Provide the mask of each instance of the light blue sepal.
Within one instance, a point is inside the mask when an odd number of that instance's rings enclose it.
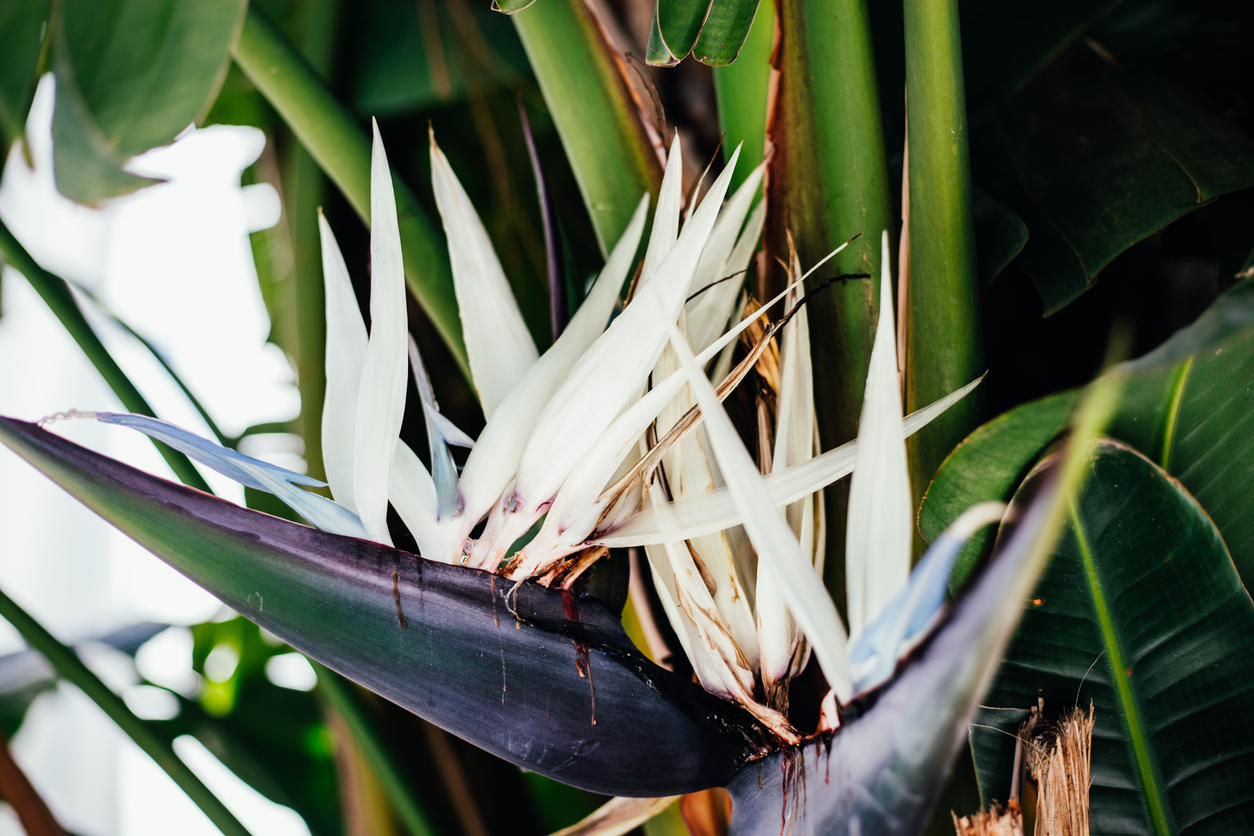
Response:
[[[297,485],[322,486],[326,484],[311,477],[244,455],[162,420],[134,414],[97,413],[97,421],[131,428],[159,440],[242,485],[270,493],[278,497],[316,528],[338,534],[363,538],[367,536],[358,516],[328,498],[300,489]]]
[[[948,580],[956,557],[968,538],[945,532],[930,547],[911,574],[906,586],[895,595],[876,618],[851,642],[848,653],[856,694],[865,692],[886,682],[891,678],[900,658],[911,650],[924,635],[941,611],[947,599]]]
[[[423,410],[431,464],[431,475],[437,491],[438,514],[441,519],[446,519],[457,511],[459,500],[459,481],[457,469],[449,449],[449,445],[472,447],[474,442],[439,412],[429,380],[416,342],[411,334],[408,347],[411,369],[420,398]]]

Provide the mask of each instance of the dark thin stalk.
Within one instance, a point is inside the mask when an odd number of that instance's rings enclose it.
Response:
[[[983,372],[966,110],[957,0],[904,0],[909,158],[909,282],[906,307],[905,408],[907,412],[933,401],[969,382]],[[978,424],[980,394],[976,391],[908,441],[911,482],[916,505],[945,455]]]
[[[22,273],[79,346],[127,410],[133,413],[156,417],[151,407],[112,357],[88,322],[66,281],[41,267],[12,234],[6,225],[0,222],[0,252],[13,267]],[[208,493],[213,493],[209,486],[187,457],[159,442],[153,441],[155,445],[176,476],[186,485]]]
[[[371,141],[353,114],[336,99],[317,72],[275,26],[251,5],[233,55],[237,64],[277,112],[365,223],[370,221],[370,194]],[[447,251],[440,236],[406,184],[393,174],[393,180],[401,234],[405,272],[408,285],[467,376],[469,372]]]
[[[66,836],[65,832],[20,767],[13,758],[4,735],[0,731],[0,795],[13,810],[27,836]]]
[[[382,790],[410,836],[435,836],[436,831],[427,814],[409,789],[407,780],[368,717],[353,691],[356,686],[320,663],[310,659],[318,675],[318,686],[321,693],[348,729],[356,746],[371,766]]]
[[[45,657],[59,676],[77,687],[103,710],[112,721],[164,770],[225,836],[249,836],[249,832],[223,804],[178,757],[172,746],[172,739],[132,713],[123,700],[103,683],[82,661],[73,650],[57,640],[35,619],[0,590],[0,615],[16,628],[30,646]]]
[[[549,287],[552,339],[555,343],[567,325],[569,318],[565,264],[558,234],[555,202],[546,182],[524,103],[519,94],[518,105],[523,131],[535,177],[538,197],[541,209],[546,251]]]

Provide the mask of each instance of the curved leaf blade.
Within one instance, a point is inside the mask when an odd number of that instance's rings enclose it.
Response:
[[[977,723],[1014,728],[1041,696],[1048,710],[1092,702],[1097,706],[1092,761],[1091,820],[1094,833],[1231,833],[1248,829],[1254,818],[1254,679],[1254,607],[1239,579],[1219,533],[1196,500],[1152,462],[1118,442],[1103,441],[1090,460],[1088,485],[1071,508],[1071,523],[1056,547],[1052,563],[1038,585]],[[994,731],[975,729],[972,744],[985,800],[1007,797],[1014,741]]]
[[[0,439],[81,501],[227,604],[320,662],[478,746],[527,769],[585,789],[612,795],[656,796],[683,793],[724,783],[754,744],[760,731],[741,710],[654,665],[633,649],[616,616],[595,599],[578,599],[525,582],[514,591],[507,581],[482,572],[426,561],[379,544],[332,535],[242,508],[161,480],[82,448],[27,423],[0,418]]]

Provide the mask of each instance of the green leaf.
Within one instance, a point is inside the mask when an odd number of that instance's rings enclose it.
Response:
[[[996,127],[1013,169],[1013,183],[981,177],[982,186],[1024,218],[1032,235],[1019,258],[1044,300],[1047,314],[1056,312],[1089,288],[1101,270],[1126,248],[1219,195],[1254,185],[1254,142],[1230,124],[1201,109],[1182,94],[1146,74],[1114,71],[1104,67],[1080,74],[1078,79],[1038,85],[999,110]]]
[[[642,193],[657,194],[662,170],[622,73],[627,71],[621,56],[607,43],[601,28],[584,0],[543,0],[512,16],[559,134],[589,214],[603,258],[626,229]]]
[[[712,6],[711,0],[656,0],[653,31],[660,42],[660,48],[674,58],[673,63],[686,57],[691,51],[701,31],[707,12]],[[744,0],[727,0],[727,5],[739,5]],[[654,53],[653,34],[650,40],[650,53]],[[648,63],[655,63],[651,55]]]
[[[775,0],[763,0],[757,7],[757,13],[736,61],[727,66],[716,66],[713,72],[720,127],[726,132],[722,148],[726,160],[739,145],[741,149],[740,161],[729,188],[734,191],[764,158],[767,105],[771,67],[770,62],[775,25]]]
[[[1090,479],[1072,508],[1070,524],[1035,592],[971,735],[984,801],[1007,798],[1014,739],[979,724],[1012,731],[1041,697],[1050,716],[1070,706],[1094,704],[1096,721],[1092,754],[1091,818],[1093,833],[1232,833],[1246,831],[1254,817],[1254,690],[1254,606],[1236,574],[1221,536],[1196,500],[1145,457],[1114,441],[1099,444],[1089,463]]]
[[[137,471],[23,422],[0,418],[0,439],[91,509],[237,611],[306,654],[403,707],[513,763],[579,787],[606,794],[660,796],[703,789],[726,781],[763,732],[742,709],[712,696],[691,681],[654,666],[631,646],[617,615],[596,600],[528,583],[514,585],[484,572],[430,561],[375,543],[328,534],[227,503]]]
[[[986,290],[1005,267],[1019,255],[1028,240],[1028,230],[1022,219],[1002,203],[992,198],[976,185],[972,187],[973,220],[976,240],[976,269],[981,290]]]
[[[967,509],[983,501],[1008,501],[1023,478],[1048,444],[1066,429],[1078,395],[1074,392],[1065,392],[1022,405],[979,427],[950,453],[927,489],[919,509],[918,522],[920,533],[930,544]],[[951,582],[956,589],[963,585],[992,541],[994,530],[984,528],[969,540],[956,561]]]
[[[693,56],[705,64],[718,67],[734,63],[741,51],[756,21],[760,6],[759,0],[712,0],[698,39],[693,48]],[[773,23],[773,3],[769,3],[764,18],[767,23]],[[773,34],[764,26],[763,32]]]
[[[9,0],[0,5],[0,68],[0,150],[7,151],[13,141],[21,137],[37,79],[36,68],[40,54],[43,35],[52,0]]]
[[[73,199],[93,205],[106,198],[134,191],[147,181],[121,171],[121,166],[131,157],[168,142],[207,111],[226,74],[231,44],[238,34],[247,0],[206,0],[190,4],[175,0],[65,0],[60,9],[55,66],[59,92],[54,113],[54,166],[60,191]]]

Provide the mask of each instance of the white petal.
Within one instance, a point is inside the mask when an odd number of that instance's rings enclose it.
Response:
[[[504,550],[539,517],[573,468],[583,458],[632,397],[639,393],[662,351],[668,331],[679,314],[701,252],[712,227],[739,154],[738,148],[668,255],[659,266],[653,280],[639,289],[636,297],[580,359],[542,413],[521,457],[514,489],[520,511],[496,544]]]
[[[408,341],[410,363],[422,406],[432,468],[431,475],[435,484],[438,500],[439,518],[447,519],[456,511],[458,503],[458,473],[445,439],[436,420],[438,414],[431,385],[415,340],[410,334]]]
[[[389,498],[398,515],[415,538],[421,555],[429,559],[452,562],[452,555],[445,554],[438,546],[433,545],[438,523],[438,499],[436,485],[423,463],[407,444],[399,440],[395,447],[393,460],[389,475]]]
[[[390,470],[404,411],[407,362],[407,322],[404,276],[397,214],[389,166],[376,123],[374,127],[371,173],[371,329],[362,371],[355,431],[354,495],[361,521],[372,539],[391,545],[386,523]]]
[[[684,339],[673,325],[670,329],[671,341],[687,372],[690,385],[705,416],[705,425],[728,490],[743,518],[743,523],[761,563],[765,561],[794,617],[809,641],[826,678],[843,702],[853,695],[846,653],[846,634],[831,598],[783,517],[774,506],[768,487],[718,399],[713,387],[702,373]]]
[[[741,290],[746,280],[748,268],[764,225],[766,201],[758,202],[750,216],[743,232],[735,247],[715,277],[716,284],[709,286],[686,305],[689,317],[691,345],[701,350],[722,332],[737,306]]]
[[[356,416],[360,381],[368,340],[367,332],[342,255],[327,221],[319,209],[318,217],[321,240],[326,316],[326,349],[325,353],[326,393],[322,417],[322,440],[324,467],[333,495],[340,504],[355,512],[356,508],[353,489]]]
[[[711,233],[695,274],[690,293],[695,293],[726,276],[723,267],[731,255],[755,195],[761,183],[765,169],[765,162],[755,168],[726,203]]]
[[[538,354],[487,233],[470,200],[431,133],[430,148],[433,190],[448,241],[454,284],[468,357],[475,385],[486,417],[490,418],[504,399],[536,360]]]
[[[888,233],[882,233],[882,268],[878,325],[872,350],[858,432],[858,449],[850,491],[846,544],[846,579],[851,633],[856,636],[905,584],[910,574],[912,534],[912,505],[907,464],[896,351],[896,330],[894,325]]]
[[[676,132],[669,152],[654,217],[639,284],[641,288],[650,281],[677,241],[682,198],[682,156],[679,136]]]
[[[709,493],[671,503],[665,516],[656,508],[644,510],[619,527],[593,538],[589,543],[611,547],[635,546],[685,539],[728,528],[741,523],[741,515],[726,487]],[[807,462],[769,475],[766,479],[772,501],[779,506],[789,505],[853,472],[858,446],[856,441],[850,441],[820,455]],[[908,437],[924,427],[975,388],[982,377],[906,417],[903,434]]]
[[[588,295],[560,337],[528,371],[481,433],[461,475],[462,515],[469,526],[476,524],[501,495],[516,472],[525,442],[531,433],[541,412],[577,361],[604,330],[635,258],[648,208],[649,195],[644,194],[628,227],[616,245]]]

